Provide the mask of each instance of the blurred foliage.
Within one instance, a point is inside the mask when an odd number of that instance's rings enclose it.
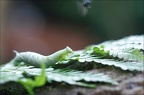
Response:
[[[84,0],[41,0],[41,2],[39,1],[31,0],[34,4],[40,7],[40,8],[46,16],[47,17],[52,17],[56,22],[60,20],[64,20],[72,22],[74,24],[80,24],[89,27],[92,34],[93,33],[99,36],[104,40],[112,39],[116,39],[120,38],[124,36],[135,34],[141,34],[143,29],[143,16],[144,14],[143,9],[143,5],[144,1],[142,0],[92,0],[91,7],[89,10],[87,15],[85,16],[80,15],[80,12],[77,5],[77,2],[81,2]]]

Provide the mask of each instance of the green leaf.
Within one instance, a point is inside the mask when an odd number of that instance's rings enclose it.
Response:
[[[86,56],[83,55],[79,56],[79,58],[75,59],[72,58],[71,61],[74,60],[79,62],[81,63],[77,63],[74,65],[84,63],[82,65],[86,64],[87,62],[95,64],[107,65],[112,66],[118,67],[122,69],[122,70],[137,71],[144,71],[144,67],[143,69],[144,64],[140,62],[126,61],[115,59],[106,59],[102,58],[102,59],[89,55],[84,55]],[[72,66],[74,64],[73,62]],[[64,63],[59,63],[62,64]],[[89,65],[88,63],[87,66]],[[69,64],[68,62],[67,64]],[[78,66],[77,68],[79,68]]]
[[[32,79],[28,78],[22,78],[24,79],[19,79],[18,82],[21,83],[28,92],[30,95],[34,95],[33,88],[34,90],[35,84],[35,83]]]
[[[104,45],[105,47],[105,49],[118,48],[122,48],[120,49],[125,48],[133,48],[140,49],[144,50],[144,40],[143,42],[144,38],[144,35],[134,35],[132,36],[128,36],[121,39],[117,40],[106,41],[97,45],[91,45],[94,46],[99,46]]]
[[[5,82],[13,81],[17,82],[19,78],[22,78],[23,77],[21,69],[22,70],[23,70],[27,68],[31,68],[29,67],[21,67],[21,68],[13,66],[14,65],[10,63],[5,65],[1,67],[0,68],[0,84],[7,83]]]
[[[45,68],[45,66],[46,65],[42,64],[42,70],[40,75],[36,76],[34,80],[30,79],[31,78],[27,78],[19,79],[18,82],[20,83],[26,88],[30,95],[34,95],[33,89],[36,87],[38,87],[43,86],[46,82]],[[34,74],[34,76],[35,76],[35,75]]]
[[[92,84],[88,82],[93,82],[93,83],[97,82],[101,82],[110,83],[115,85],[119,84],[118,83],[106,75],[105,75],[101,73],[96,74],[92,73],[91,73],[80,71],[69,69],[58,69],[54,70],[53,68],[46,68],[45,71],[45,75],[47,78],[47,82],[51,82],[50,83],[53,81],[60,82],[64,82],[68,84],[75,85],[83,86],[88,87],[94,87],[97,85],[93,84]],[[21,77],[17,77],[17,82],[19,79],[19,82],[23,84],[26,89],[30,89],[27,91],[31,91],[34,87],[42,86],[43,84],[45,79],[43,69],[41,71],[41,68],[37,68],[31,67],[28,68],[24,67],[12,66],[16,68],[11,69],[7,69],[9,73],[13,71],[17,72],[17,71],[21,72],[21,76],[22,76],[22,72],[24,71],[28,74],[32,76],[36,76],[35,80],[33,80],[29,78],[24,78],[24,75],[23,78]],[[11,79],[15,78],[15,76],[11,76]],[[14,81],[12,80],[7,80],[10,81]],[[0,78],[2,80],[5,80],[1,78]],[[0,74],[3,74],[3,70],[2,73]],[[5,83],[4,81],[2,82]],[[8,76],[7,78],[9,78]],[[41,82],[42,80],[43,82]],[[30,88],[31,86],[31,90]],[[17,68],[19,69],[16,69]],[[39,82],[41,83],[38,83]]]
[[[104,64],[102,65],[107,65],[112,66],[112,65],[116,67],[119,67],[123,70],[138,71],[144,71],[144,66],[143,68],[144,64],[143,63],[133,62],[128,62],[122,61],[111,59],[94,59],[94,62]]]
[[[36,87],[43,86],[46,82],[46,77],[45,70],[45,66],[46,65],[42,64],[42,70],[40,75],[35,77],[35,85]]]
[[[119,84],[117,82],[113,80],[109,77],[103,74],[98,73],[100,74],[98,74],[88,73],[80,71],[65,69],[56,69],[58,70],[54,70],[46,72],[47,79],[48,83],[50,81],[63,82],[73,85],[77,85],[89,87],[95,87],[95,84],[91,84],[87,83],[86,82],[101,82],[110,83],[115,85]],[[35,75],[33,74],[35,73],[31,72],[28,74]],[[84,80],[85,82],[80,82],[80,81]]]
[[[92,46],[94,47],[89,46],[87,50],[87,47],[85,52],[87,53],[85,54],[90,54],[98,58],[102,58],[108,56],[109,52],[110,51],[106,51],[105,52],[104,47],[102,44],[100,47],[96,46]]]
[[[141,62],[141,64],[144,60],[144,58],[143,60],[144,56],[142,52],[138,49],[130,48],[118,49],[120,48],[117,48],[109,50],[110,54],[110,56],[114,57],[118,57],[119,59],[123,59],[125,61],[130,61],[137,62]]]
[[[142,41],[144,37],[143,35],[139,36],[132,36],[128,37],[115,41],[109,41],[102,43],[98,45],[93,45],[86,47],[86,50],[74,51],[74,53],[69,55],[66,59],[60,62],[59,64],[65,64],[74,65],[72,64],[68,64],[74,62],[76,63],[75,65],[83,63],[83,67],[85,64],[90,65],[86,63],[92,63],[96,64],[99,63],[103,65],[107,65],[112,66],[110,65],[121,68],[122,70],[139,71],[144,71],[143,65],[144,61],[144,53],[141,51],[143,50],[142,46],[144,46],[143,41]],[[75,55],[79,54],[79,56],[75,56]],[[81,64],[80,66],[82,66]],[[77,68],[79,68],[78,66]],[[137,42],[138,41],[140,42]],[[128,46],[129,45],[131,46]],[[142,47],[139,47],[140,46]]]

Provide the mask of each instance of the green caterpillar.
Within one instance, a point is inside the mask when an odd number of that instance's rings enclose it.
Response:
[[[16,53],[16,57],[14,58],[13,63],[16,65],[21,64],[19,63],[23,62],[28,65],[32,65],[33,66],[38,67],[42,66],[39,64],[43,63],[47,66],[46,67],[54,66],[59,60],[63,58],[70,53],[74,52],[73,51],[71,48],[67,47],[54,53],[48,56],[46,56],[33,52],[24,52],[18,53],[17,51],[13,51]]]

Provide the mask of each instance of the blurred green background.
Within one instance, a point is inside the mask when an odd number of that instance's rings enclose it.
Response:
[[[87,26],[85,27],[89,27],[90,31],[89,33],[93,33],[99,35],[102,40],[117,39],[121,38],[125,36],[137,34],[142,34],[143,32],[143,22],[144,12],[143,7],[144,1],[142,0],[92,0],[91,7],[88,12],[86,16],[83,16],[79,15],[78,10],[77,3],[75,2],[81,2],[84,0],[42,0],[41,2],[39,1],[32,0],[33,3],[40,8],[45,15],[48,16],[54,17],[54,19],[61,19],[66,20],[74,24],[81,24]]]
[[[4,25],[4,30],[1,35],[2,39],[1,43],[2,47],[1,52],[1,63],[5,63],[12,59],[16,55],[11,51],[15,50],[19,51],[31,51],[40,53],[46,55],[50,54],[67,46],[70,46],[74,50],[83,49],[86,45],[97,44],[107,40],[114,40],[122,38],[126,36],[143,34],[143,28],[144,20],[143,22],[144,12],[143,8],[144,0],[92,0],[91,7],[88,12],[84,17],[81,13],[81,8],[83,7],[78,6],[77,2],[83,3],[83,0],[14,0],[12,1],[7,1],[6,7],[7,7],[5,16]],[[6,1],[1,1],[2,3]]]

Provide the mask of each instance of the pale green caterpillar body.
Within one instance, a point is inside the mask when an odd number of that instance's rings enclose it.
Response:
[[[16,53],[16,56],[13,61],[14,64],[17,65],[22,62],[26,63],[25,64],[37,67],[38,67],[42,66],[39,64],[44,63],[46,67],[54,66],[59,60],[63,58],[70,53],[71,53],[73,52],[71,48],[67,47],[54,53],[48,56],[46,56],[33,52],[24,52],[18,53],[17,51],[13,51]]]

